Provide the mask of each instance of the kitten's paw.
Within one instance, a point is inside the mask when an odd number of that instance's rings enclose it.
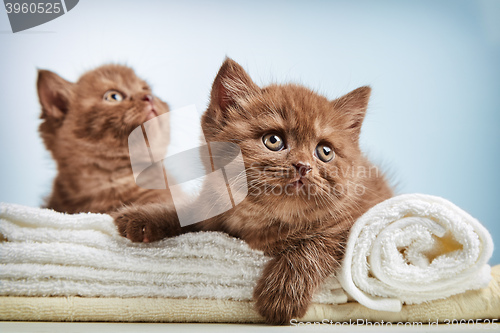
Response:
[[[116,224],[118,228],[119,233],[124,237],[128,238],[134,242],[149,242],[150,240],[147,234],[146,235],[146,230],[148,225],[148,221],[143,220],[141,216],[132,212],[126,211],[123,211],[112,214]],[[149,235],[152,231],[147,230]]]
[[[172,237],[180,234],[181,230],[179,225],[168,212],[160,211],[154,206],[149,207],[147,206],[133,207],[128,207],[121,209],[116,212],[111,214],[120,234],[134,242],[142,242],[146,243],[160,240],[167,237]]]
[[[294,271],[293,266],[287,264],[286,258],[277,258],[270,262],[266,267],[263,274],[254,290],[254,298],[256,301],[256,309],[265,319],[268,324],[284,324],[289,323],[291,319],[297,319],[304,316],[310,303],[312,293],[311,286],[307,286],[307,279],[298,272]]]

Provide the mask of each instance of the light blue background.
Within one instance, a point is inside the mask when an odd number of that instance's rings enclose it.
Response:
[[[50,69],[70,80],[75,80],[85,71],[103,63],[112,61],[129,64],[153,85],[155,93],[176,108],[195,103],[199,111],[206,107],[211,82],[226,54],[241,63],[259,84],[294,81],[310,87],[333,99],[359,86],[368,84],[373,87],[373,95],[362,133],[362,145],[372,159],[385,167],[398,185],[398,193],[422,192],[447,198],[479,219],[491,232],[495,241],[500,242],[499,212],[500,184],[499,168],[500,114],[500,1],[303,1],[197,1],[112,1],[82,0],[72,11],[53,21],[22,33],[11,34],[6,12],[0,9],[0,200],[34,206],[41,204],[43,196],[49,193],[55,169],[37,134],[39,109],[35,87],[36,68]],[[500,264],[498,249],[490,263]]]

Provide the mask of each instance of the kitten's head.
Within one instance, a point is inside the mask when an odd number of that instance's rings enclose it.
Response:
[[[126,150],[128,136],[132,130],[146,121],[158,115],[166,113],[168,109],[167,104],[152,95],[150,86],[143,80],[136,76],[131,68],[120,65],[104,65],[86,73],[75,83],[69,82],[52,72],[45,70],[39,70],[37,85],[39,100],[42,107],[42,122],[39,129],[47,147],[57,160],[59,154],[72,148],[77,149],[83,147],[90,151],[102,152],[107,150],[111,155],[114,150],[121,153]]]
[[[283,85],[272,85],[261,89],[251,79],[241,66],[229,58],[225,60],[213,84],[210,104],[202,119],[202,126],[207,141],[227,141],[239,144],[245,161],[250,197],[274,210],[286,206],[284,214],[303,214],[312,206],[335,207],[341,202],[352,200],[352,193],[347,192],[350,182],[356,182],[356,175],[351,169],[357,164],[367,165],[358,144],[361,125],[366,111],[371,89],[367,87],[361,87],[342,97],[331,101],[301,86],[291,84]],[[311,201],[317,205],[310,205]]]

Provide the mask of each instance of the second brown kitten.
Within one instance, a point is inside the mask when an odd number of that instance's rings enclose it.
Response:
[[[131,131],[149,119],[168,112],[168,105],[153,95],[150,86],[136,75],[131,68],[120,65],[104,65],[86,73],[75,83],[67,81],[51,71],[39,70],[37,85],[39,99],[42,107],[40,133],[45,144],[57,164],[57,175],[54,181],[52,192],[47,201],[46,207],[59,211],[69,213],[86,212],[109,213],[124,205],[171,201],[170,190],[147,190],[136,185],[131,168],[128,146],[128,137]]]

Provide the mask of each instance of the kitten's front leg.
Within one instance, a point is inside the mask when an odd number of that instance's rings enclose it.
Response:
[[[178,235],[182,233],[178,218],[175,210],[172,205],[161,203],[150,203],[150,204],[126,206],[111,214],[114,219],[119,231],[121,235],[135,242],[151,242]]]
[[[341,255],[338,248],[333,243],[323,244],[324,239],[311,239],[303,241],[276,255],[266,266],[261,277],[254,290],[254,297],[257,311],[271,324],[286,324],[293,318],[297,319],[304,316],[310,304],[314,292],[322,281],[329,275],[333,273],[338,264]]]

